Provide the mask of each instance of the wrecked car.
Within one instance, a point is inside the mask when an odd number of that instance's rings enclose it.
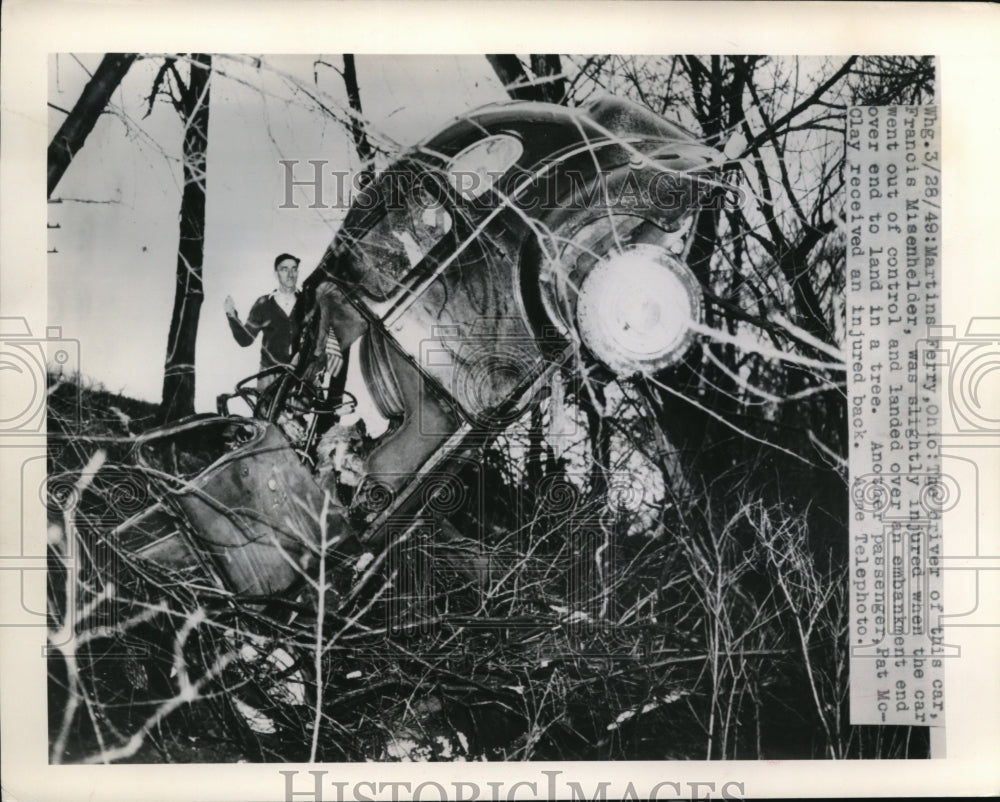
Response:
[[[389,528],[411,527],[434,497],[434,485],[527,409],[556,373],[626,377],[657,374],[682,359],[701,319],[703,288],[685,262],[695,213],[707,204],[725,203],[732,189],[723,179],[723,156],[681,128],[630,102],[605,97],[580,109],[529,101],[500,103],[470,112],[408,151],[360,191],[322,261],[304,283],[300,301],[307,322],[296,360],[265,395],[257,395],[246,381],[236,391],[253,406],[254,418],[229,415],[230,396],[220,397],[220,415],[202,416],[147,434],[139,443],[138,458],[162,484],[162,502],[118,529],[131,554],[179,572],[207,571],[221,588],[251,604],[289,594],[321,562],[379,549]],[[357,352],[368,391],[389,426],[360,459],[355,490],[348,500],[315,467],[316,446],[353,402],[341,385],[316,386],[315,345],[332,329],[346,352]],[[293,418],[303,423],[293,438],[279,422]]]

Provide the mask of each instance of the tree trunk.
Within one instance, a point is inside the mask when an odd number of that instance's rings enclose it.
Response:
[[[137,54],[106,54],[75,105],[64,121],[48,147],[47,192],[50,197],[76,153],[81,149],[114,92],[136,58]]]
[[[175,298],[168,339],[160,417],[165,423],[194,413],[195,383],[195,350],[200,312],[203,296],[203,263],[206,193],[206,160],[209,118],[209,83],[211,68],[211,56],[195,53],[191,58],[191,73],[187,88],[182,88],[181,106],[185,124],[185,134],[183,146],[184,184],[181,203]]]
[[[362,112],[360,93],[357,77],[354,54],[344,54],[343,58],[344,68],[343,76],[350,107],[352,111],[351,132],[356,149],[362,165],[359,181],[359,187],[366,188],[374,178],[374,172],[372,167],[374,156],[374,151],[367,137]]]
[[[494,70],[510,97],[515,100],[545,101],[546,97],[539,85],[531,84],[530,79],[517,56],[510,54],[487,54],[486,58]]]
[[[539,78],[551,78],[551,80],[537,85],[548,102],[564,105],[566,98],[566,80],[562,73],[561,60],[559,54],[532,54],[530,58],[532,71]]]

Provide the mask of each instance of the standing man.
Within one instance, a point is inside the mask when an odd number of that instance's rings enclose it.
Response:
[[[227,296],[224,303],[226,314],[234,337],[240,346],[247,347],[253,343],[258,333],[262,333],[262,342],[260,364],[260,371],[279,365],[289,365],[301,328],[301,320],[293,313],[298,295],[296,287],[300,260],[291,254],[282,253],[273,261],[278,284],[277,290],[258,298],[252,307],[245,323],[241,322],[231,296]],[[258,379],[257,388],[262,393],[278,378],[278,372]]]

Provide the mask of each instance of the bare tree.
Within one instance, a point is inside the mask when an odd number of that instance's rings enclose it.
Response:
[[[845,429],[839,353],[843,315],[844,251],[841,237],[843,133],[847,105],[857,102],[915,102],[933,95],[933,62],[924,57],[777,58],[751,55],[647,58],[631,56],[573,57],[567,70],[569,102],[583,102],[602,90],[625,96],[688,127],[704,143],[727,150],[732,159],[729,180],[740,185],[742,203],[706,206],[692,219],[686,260],[705,291],[706,325],[718,335],[706,338],[684,364],[646,388],[657,418],[672,444],[691,460],[687,470],[714,478],[734,466],[734,447],[744,452],[735,464],[757,459],[762,447],[775,469],[803,478],[801,490],[808,495],[818,483],[815,471],[839,473],[843,463]]]
[[[550,102],[561,104],[565,103],[566,91],[566,82],[562,69],[560,56],[556,54],[531,54],[530,60],[533,73],[540,79],[549,79],[539,85],[545,99]]]
[[[122,53],[105,55],[74,107],[64,121],[48,147],[47,193],[50,197],[76,153],[81,149],[111,97],[137,57],[134,53]]]
[[[374,178],[373,166],[375,155],[374,149],[368,139],[365,128],[354,55],[344,53],[343,60],[344,65],[343,76],[346,90],[352,114],[351,125],[351,133],[357,152],[362,164],[362,169],[359,184],[362,188],[368,186]]]
[[[552,54],[543,55],[535,54],[530,56],[531,70],[535,77],[530,76],[518,56],[511,54],[490,54],[486,57],[511,98],[517,100],[528,100],[564,103],[566,95],[566,82],[562,74],[560,56]]]
[[[181,202],[175,297],[168,338],[160,416],[162,420],[167,421],[193,414],[195,391],[195,352],[201,304],[203,300],[203,268],[208,130],[209,116],[211,55],[195,54],[190,57],[190,73],[186,83],[176,67],[176,59],[168,59],[157,75],[149,101],[151,107],[160,91],[167,94],[184,123],[183,162],[184,182]]]

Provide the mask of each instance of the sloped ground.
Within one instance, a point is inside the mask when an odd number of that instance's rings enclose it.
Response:
[[[844,645],[846,582],[841,568],[820,566],[806,551],[805,518],[762,497],[746,497],[731,520],[694,526],[694,513],[712,507],[709,497],[691,498],[649,531],[550,463],[538,483],[500,446],[487,450],[480,464],[460,476],[463,504],[439,504],[432,531],[330,568],[321,603],[318,585],[308,586],[275,616],[221,597],[210,581],[173,584],[119,550],[110,534],[116,525],[157,500],[153,488],[132,465],[133,436],[152,425],[153,407],[109,392],[64,383],[50,394],[50,640],[59,646],[49,664],[52,761],[176,762],[418,760],[797,758],[927,756],[926,731],[847,726]]]

